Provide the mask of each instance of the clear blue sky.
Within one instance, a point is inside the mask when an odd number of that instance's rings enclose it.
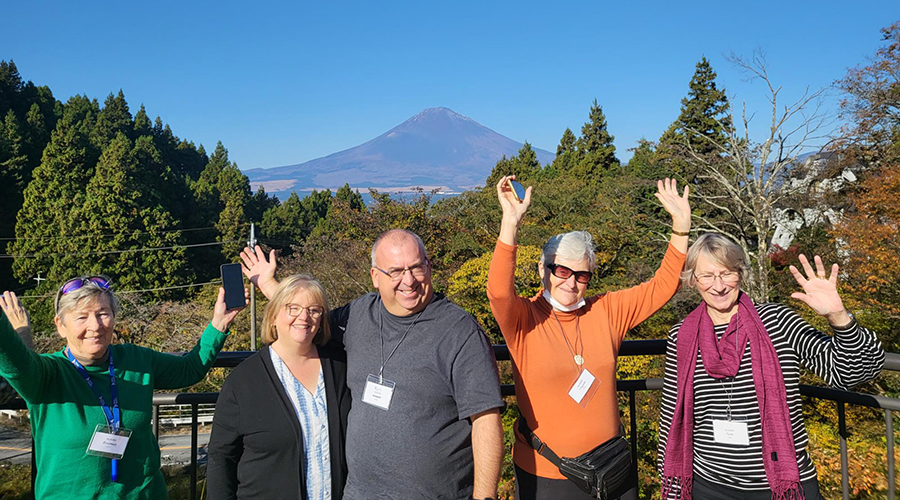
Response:
[[[603,107],[621,159],[642,136],[654,141],[675,118],[697,60],[706,55],[730,96],[765,114],[764,89],[748,82],[724,58],[729,52],[749,56],[756,47],[766,51],[772,80],[784,87],[785,98],[796,97],[804,89],[826,87],[871,55],[881,45],[879,29],[900,19],[900,1],[871,0],[864,2],[603,2],[270,2],[185,1],[125,2],[3,2],[0,59],[15,61],[23,77],[51,88],[59,100],[81,93],[101,100],[122,88],[134,113],[143,102],[152,118],[160,115],[176,134],[212,149],[220,139],[242,169],[298,163],[357,145],[380,134],[427,107],[447,106],[515,140],[553,151],[567,126],[578,132],[595,98]]]

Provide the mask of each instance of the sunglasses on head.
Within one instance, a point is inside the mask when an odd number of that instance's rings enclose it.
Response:
[[[92,275],[73,278],[65,282],[58,291],[55,301],[55,310],[58,310],[58,305],[61,297],[84,287],[89,283],[93,283],[98,287],[104,290],[110,290],[112,286],[109,278],[101,275]]]
[[[83,287],[89,283],[93,283],[105,290],[109,290],[111,287],[110,279],[104,276],[98,275],[92,276],[84,276],[71,279],[66,282],[60,287],[59,294],[61,296],[70,293]]]
[[[565,266],[559,264],[552,263],[545,266],[550,270],[552,274],[558,278],[565,280],[574,275],[575,277],[575,281],[579,283],[585,284],[589,283],[592,277],[592,272],[588,271],[575,271]]]

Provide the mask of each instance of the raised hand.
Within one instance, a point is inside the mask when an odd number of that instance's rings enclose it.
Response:
[[[503,214],[501,222],[501,228],[499,237],[500,241],[510,245],[515,245],[518,228],[531,202],[532,188],[527,186],[524,199],[520,201],[516,196],[512,188],[509,184],[509,180],[516,178],[514,176],[505,176],[500,179],[496,186],[498,198],[502,209]]]
[[[225,291],[223,287],[219,287],[218,297],[215,305],[213,318],[211,322],[213,327],[222,332],[225,332],[239,312],[243,310],[249,302],[249,290],[245,288],[245,305],[237,308],[227,309],[225,303]]]
[[[275,255],[275,249],[271,250],[267,259],[261,247],[257,245],[254,249],[247,247],[243,249],[240,255],[242,262],[242,270],[246,277],[255,285],[262,288],[269,280],[274,281],[275,272],[277,265],[277,261]]]
[[[682,196],[678,194],[677,185],[677,180],[667,178],[663,180],[658,180],[658,192],[654,194],[661,203],[666,211],[671,215],[673,222],[673,229],[680,232],[686,232],[690,230],[691,224],[691,214],[690,205],[688,200],[689,194],[689,187],[685,186]]]
[[[518,224],[521,221],[531,202],[532,186],[527,187],[524,200],[518,200],[513,189],[509,186],[509,180],[515,180],[515,175],[511,176],[505,176],[500,179],[496,187],[499,201],[502,209],[504,217],[513,217]]]
[[[818,314],[827,318],[832,326],[841,326],[849,324],[851,320],[837,291],[837,282],[839,266],[835,263],[831,267],[831,275],[826,277],[826,269],[820,256],[814,256],[815,272],[804,254],[799,254],[799,260],[805,272],[806,277],[794,265],[788,266],[797,283],[802,287],[803,292],[795,292],[790,297],[803,301]]]
[[[4,291],[0,297],[0,306],[5,314],[11,325],[17,332],[22,340],[29,348],[33,348],[31,330],[30,317],[14,292]]]

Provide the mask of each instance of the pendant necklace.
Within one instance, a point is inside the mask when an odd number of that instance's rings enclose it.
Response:
[[[574,351],[564,331],[560,321],[554,309],[552,313],[557,322],[560,332],[564,339],[569,352],[578,368],[580,369],[584,363],[584,358],[582,355],[584,349],[579,323],[579,313],[576,312],[575,322],[576,334],[575,348]],[[579,343],[581,346],[579,354]]]

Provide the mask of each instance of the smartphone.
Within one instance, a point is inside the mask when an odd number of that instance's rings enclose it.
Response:
[[[225,290],[225,303],[227,309],[243,308],[246,304],[241,264],[235,263],[233,264],[223,264],[220,268],[223,286]]]
[[[523,185],[517,181],[512,179],[508,179],[508,183],[510,187],[513,191],[516,197],[519,201],[523,201],[526,195],[526,191]]]

